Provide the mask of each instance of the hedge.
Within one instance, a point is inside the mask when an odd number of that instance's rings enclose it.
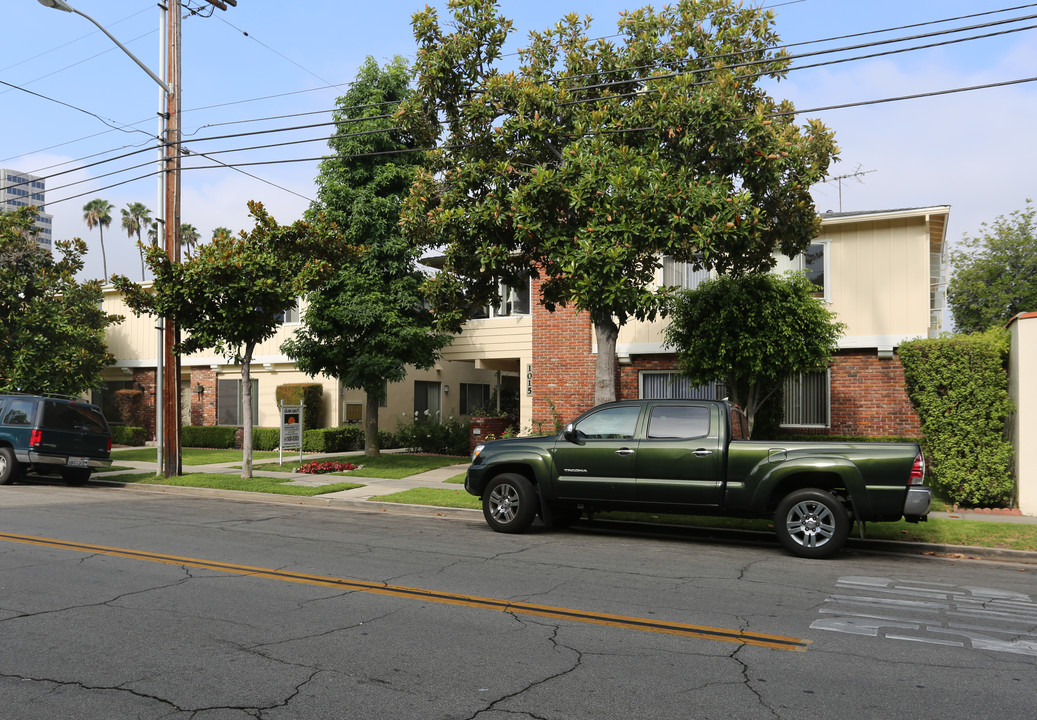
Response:
[[[316,383],[281,384],[275,388],[275,398],[279,406],[283,404],[288,405],[303,405],[303,429],[316,429],[324,427],[322,416],[322,406],[323,386]]]
[[[1010,341],[1007,330],[996,328],[984,333],[915,340],[902,344],[897,352],[905,371],[909,396],[920,417],[924,439],[923,444],[931,475],[931,484],[954,502],[968,506],[1008,506],[1014,496],[1013,449],[1006,432],[1006,422],[1012,410],[1008,389],[1007,359]]]
[[[141,427],[115,425],[110,427],[114,445],[133,446],[144,446],[147,439],[147,434],[145,428]]]

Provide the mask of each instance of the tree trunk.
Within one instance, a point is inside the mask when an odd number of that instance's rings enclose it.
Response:
[[[380,445],[378,420],[379,404],[380,400],[379,393],[375,392],[365,391],[366,395],[365,422],[365,456],[375,458],[380,457]]]
[[[253,443],[253,424],[251,407],[252,403],[252,392],[250,378],[250,366],[255,344],[248,343],[241,363],[243,428],[242,449],[243,455],[241,477],[247,479],[252,478]]]
[[[618,336],[619,328],[611,314],[606,311],[592,314],[592,321],[594,325],[597,344],[597,354],[595,366],[595,390],[594,401],[595,405],[615,401],[616,397],[615,389],[616,381],[616,343]]]

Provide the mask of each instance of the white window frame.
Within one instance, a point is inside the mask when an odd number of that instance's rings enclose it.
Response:
[[[818,239],[811,242],[810,246],[818,245],[822,247],[823,294],[818,298],[826,302],[831,302],[831,239]],[[791,259],[777,252],[774,256],[778,262],[771,272],[780,273],[791,271],[805,272],[805,253],[801,253]]]
[[[532,311],[532,294],[531,277],[527,275],[525,280],[526,284],[526,312],[517,312],[509,308],[509,303],[513,309],[518,293],[515,286],[511,286],[503,282],[499,283],[497,288],[500,296],[500,301],[497,305],[479,306],[472,315],[472,319],[482,319],[506,317],[528,317]]]

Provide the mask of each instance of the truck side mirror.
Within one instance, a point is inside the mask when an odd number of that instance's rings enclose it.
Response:
[[[563,431],[563,436],[567,441],[572,442],[577,442],[577,434],[573,423],[568,423],[565,427]]]

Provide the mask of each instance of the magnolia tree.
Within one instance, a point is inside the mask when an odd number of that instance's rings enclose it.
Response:
[[[620,15],[616,37],[592,39],[591,19],[569,14],[551,29],[531,33],[515,68],[504,68],[503,46],[512,28],[494,0],[450,0],[451,19],[444,25],[431,7],[414,15],[417,91],[399,112],[399,121],[430,148],[427,167],[419,171],[403,212],[403,232],[417,244],[445,248],[445,269],[427,283],[427,291],[442,326],[457,331],[472,305],[496,300],[500,281],[513,284],[530,273],[542,279],[540,300],[550,311],[561,305],[589,313],[598,341],[595,402],[614,400],[615,345],[620,327],[631,319],[649,320],[666,311],[669,292],[654,283],[662,254],[734,275],[771,268],[773,251],[795,256],[818,234],[820,222],[809,193],[810,186],[824,178],[836,151],[832,133],[816,120],[797,125],[792,104],[771,99],[761,84],[783,78],[790,64],[779,46],[772,13],[722,0],[683,0],[658,10],[645,8]]]

